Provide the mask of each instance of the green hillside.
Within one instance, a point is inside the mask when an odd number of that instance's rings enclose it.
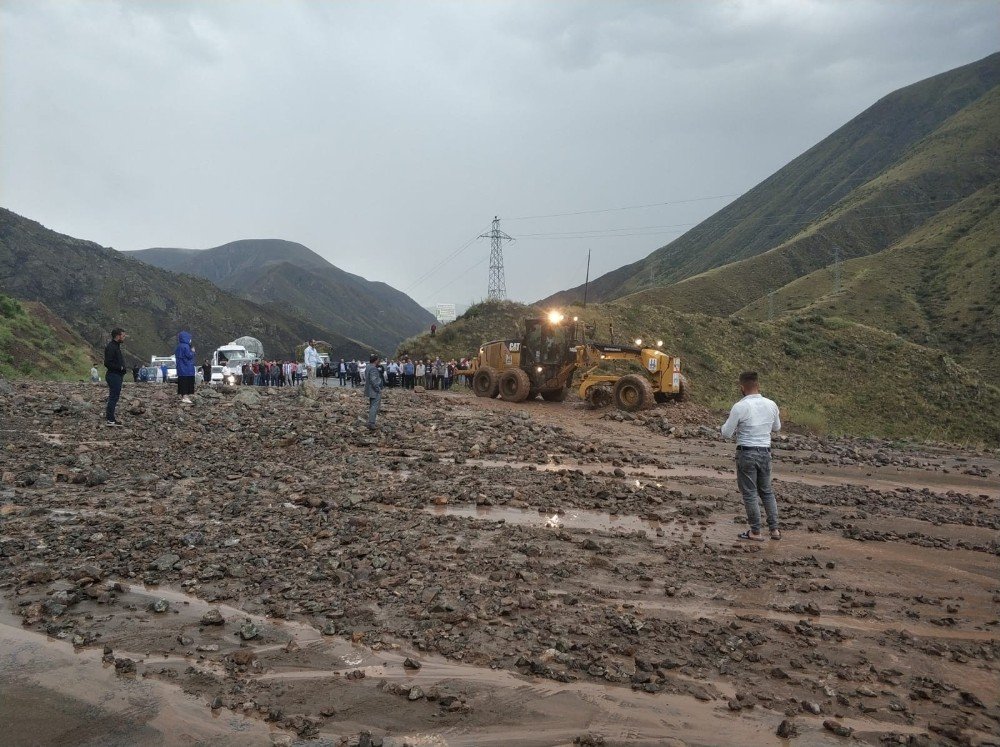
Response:
[[[427,333],[403,341],[397,349],[397,355],[424,359],[438,357],[459,360],[465,356],[474,354],[482,342],[519,336],[523,328],[523,322],[526,317],[535,313],[530,307],[512,301],[488,301],[470,307],[457,321],[443,326],[433,337]]]
[[[669,286],[646,290],[630,298],[633,302],[669,305],[679,310],[722,315],[731,314],[804,275],[833,263],[837,246],[845,260],[882,251],[934,219],[940,213],[983,188],[1000,181],[1000,86],[951,118],[908,151],[890,170],[856,189],[821,218],[804,226],[794,237],[767,252],[717,268]]]
[[[804,312],[841,317],[891,331],[915,342],[944,350],[964,364],[979,370],[986,379],[1000,384],[1000,195],[1000,182],[976,192],[881,253],[843,263],[840,268],[840,289],[836,288],[836,273],[832,266],[809,274],[776,291],[770,298],[761,299],[739,311],[738,315],[760,320],[791,312]]]
[[[671,243],[639,261],[602,276],[590,283],[589,298],[601,301],[623,297],[648,288],[668,285],[724,265],[761,254],[789,241],[854,192],[855,202],[864,192],[857,189],[893,168],[914,146],[1000,84],[1000,52],[972,64],[933,77],[891,93],[734,202]],[[912,195],[902,190],[894,202],[872,197],[867,204],[874,209],[936,195],[963,197],[975,190],[959,187],[969,163],[955,160],[942,183],[926,182]],[[582,286],[556,294],[541,303],[563,304],[582,299]],[[819,241],[802,246],[803,251],[829,252],[829,247]],[[991,169],[995,175],[997,153],[993,144]],[[906,171],[899,171],[894,178],[906,178]],[[752,300],[744,297],[736,309]]]
[[[100,364],[102,359],[99,353],[42,304],[20,301],[0,293],[0,377],[8,378],[63,379],[86,379],[94,362]]]
[[[720,410],[730,407],[739,371],[754,368],[762,373],[766,394],[777,398],[788,420],[828,433],[994,444],[1000,441],[1000,428],[994,414],[1000,410],[1000,388],[984,383],[975,373],[956,363],[943,352],[909,342],[893,334],[856,323],[814,315],[788,316],[772,323],[677,312],[669,308],[620,303],[612,303],[571,309],[583,322],[595,324],[603,340],[612,325],[618,342],[640,337],[665,340],[665,349],[681,356],[693,399]],[[483,340],[518,335],[517,321],[538,311],[510,304],[496,310],[474,307],[432,339],[425,335],[404,342],[401,348],[446,358],[472,354]]]
[[[131,360],[148,360],[150,355],[172,353],[179,330],[186,329],[193,334],[199,357],[242,335],[251,335],[261,340],[268,356],[291,357],[296,345],[309,337],[331,341],[335,356],[366,355],[369,346],[333,333],[290,312],[280,305],[260,305],[235,296],[202,279],[153,267],[109,248],[54,232],[35,222],[0,207],[0,291],[19,299],[44,303],[90,344],[102,350],[112,327],[121,326],[131,334],[126,347]]]
[[[301,244],[284,240],[260,239],[237,241],[206,250],[155,248],[128,253],[149,264],[169,270],[199,276],[240,297],[259,302],[279,303],[329,330],[354,339],[363,340],[379,351],[392,351],[402,339],[426,329],[434,322],[434,316],[403,293],[382,282],[374,282],[342,270]]]

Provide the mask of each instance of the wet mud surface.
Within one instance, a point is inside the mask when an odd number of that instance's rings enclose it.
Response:
[[[358,423],[362,396],[352,390],[201,392],[186,409],[163,387],[127,387],[119,410],[125,429],[101,427],[102,389],[72,384],[27,384],[0,395],[0,716],[10,744],[688,745],[733,744],[994,744],[1000,741],[1000,468],[997,451],[790,435],[775,443],[775,476],[783,528],[782,540],[744,544],[735,537],[746,524],[732,472],[732,448],[716,437],[717,416],[693,405],[673,405],[633,418],[568,404],[486,402],[461,394],[388,392],[380,431],[372,436]]]

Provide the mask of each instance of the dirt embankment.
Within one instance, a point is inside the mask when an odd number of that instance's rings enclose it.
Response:
[[[0,590],[3,594],[0,716],[19,734],[46,735],[57,745],[79,726],[174,744],[188,738],[241,745],[311,739],[320,744],[775,744],[779,733],[805,743],[985,744],[1000,734],[998,602],[1000,503],[997,454],[795,434],[775,444],[775,467],[784,534],[782,541],[748,545],[735,540],[745,520],[731,472],[732,450],[716,436],[714,415],[690,406],[666,407],[634,419],[564,404],[486,402],[459,394],[388,392],[380,432],[371,437],[356,421],[364,406],[357,390],[204,392],[185,410],[164,386],[128,386],[120,409],[125,429],[101,428],[102,389],[79,385],[33,384],[0,393],[3,416],[0,510]]]

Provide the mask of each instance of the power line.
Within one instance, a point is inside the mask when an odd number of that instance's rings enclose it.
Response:
[[[522,216],[506,219],[511,221],[573,216],[614,212],[690,203],[735,197],[739,197],[741,193],[717,195],[670,201],[628,206],[590,210],[576,211],[542,215]]]
[[[523,240],[575,240],[608,239],[637,236],[657,236],[678,233],[683,233],[683,230],[655,230],[629,233],[611,233],[603,235],[583,232],[579,233],[527,234],[520,235],[516,238]],[[931,208],[915,211],[879,212],[875,208],[870,212],[859,214],[853,212],[851,216],[864,219],[871,218],[896,217],[911,215],[934,214],[941,211]],[[774,226],[793,226],[808,225],[822,219],[822,215],[799,221],[779,221],[755,224],[756,227],[764,228]],[[729,221],[719,221],[704,230],[741,223],[748,219],[744,219]],[[675,224],[663,227],[680,229],[693,227],[701,225],[704,221],[683,224]],[[956,203],[963,198],[942,201]]]
[[[431,294],[432,297],[437,296],[443,291],[453,285],[464,277],[487,261],[488,257],[484,256],[474,264],[465,270],[457,276]]]
[[[539,215],[531,215],[506,218],[508,221],[541,219],[606,213],[684,204],[743,196],[762,186],[771,180],[778,173],[777,172],[743,192],[718,195],[702,196],[685,199],[626,206],[597,209],[573,211]],[[871,182],[892,170],[895,164],[890,164],[882,171],[874,175],[847,176],[830,179],[809,181],[806,186],[811,187],[816,187],[829,184],[836,185],[845,185],[855,182],[864,183]],[[985,165],[997,159],[988,156],[948,159],[948,164],[965,163],[973,163]],[[821,201],[825,195],[816,199]]]
[[[576,231],[554,232],[546,232],[518,234],[517,238],[521,239],[545,237],[568,236],[585,238],[592,235],[630,231],[640,231],[679,228],[699,225],[712,218],[700,221],[670,224],[625,227],[601,229],[583,229]],[[859,210],[864,210],[872,213],[890,208],[957,202],[963,198],[943,199],[906,202],[856,208]],[[782,213],[767,215],[767,219],[784,218],[789,218],[809,215],[811,211],[801,211],[792,213]],[[753,219],[748,217],[743,217],[726,220],[717,220],[713,222],[713,226],[730,225],[747,221]],[[813,222],[823,217],[824,214],[812,215],[806,222]],[[782,225],[796,225],[795,221],[790,223],[783,221]],[[895,215],[901,213],[879,213],[886,215]],[[775,225],[766,223],[761,225]],[[867,213],[861,217],[866,217]]]
[[[457,249],[453,251],[411,283],[403,292],[408,294],[412,290],[418,285],[433,274],[450,260],[458,256],[474,243],[481,233],[477,231],[477,234],[471,237]]]

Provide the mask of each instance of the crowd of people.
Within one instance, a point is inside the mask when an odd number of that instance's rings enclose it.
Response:
[[[294,361],[266,360],[265,361],[247,362],[242,365],[240,383],[244,385],[281,387],[302,384],[308,377],[309,371],[307,366]]]
[[[471,386],[471,379],[457,372],[468,369],[469,363],[467,359],[446,361],[438,357],[433,360],[406,357],[380,362],[379,367],[385,386],[392,388],[414,389],[417,385],[429,390],[449,390],[456,382],[461,386]],[[319,376],[325,384],[331,379],[341,386],[362,387],[368,365],[364,361],[339,359],[339,362],[327,363],[320,367]]]

